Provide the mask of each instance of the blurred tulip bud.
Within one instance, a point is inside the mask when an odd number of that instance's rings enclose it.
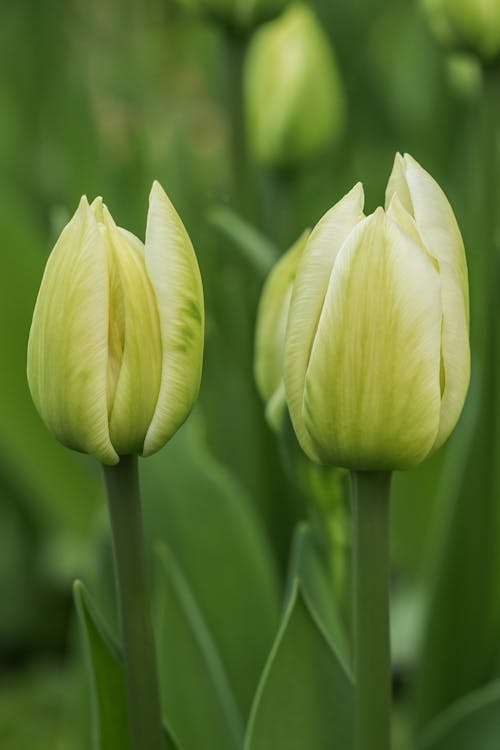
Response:
[[[464,246],[452,209],[437,183],[409,156],[397,155],[387,189],[385,212],[381,207],[368,217],[363,215],[364,195],[361,183],[326,213],[311,233],[298,268],[291,300],[285,348],[284,375],[288,405],[298,440],[311,460],[358,470],[392,470],[413,467],[433,452],[447,439],[459,418],[468,387],[470,370],[468,282]]]
[[[264,285],[260,300],[257,317],[255,348],[255,379],[260,395],[266,403],[266,417],[272,429],[279,431],[286,408],[285,390],[283,380],[283,360],[286,328],[292,289],[298,265],[310,233],[307,229],[294,244],[280,259],[272,269]]]
[[[91,204],[83,197],[76,212],[61,234],[48,260],[37,299],[29,338],[27,371],[30,390],[37,409],[48,428],[66,446],[95,456],[104,464],[117,464],[121,455],[137,453],[147,456],[159,450],[172,436],[189,414],[198,393],[202,365],[204,317],[202,285],[194,250],[182,222],[160,185],[156,181],[151,189],[145,244],[129,232],[116,226],[101,197]]]
[[[448,46],[474,52],[486,60],[491,60],[500,54],[500,2],[496,0],[485,1],[481,0],[422,0],[432,29],[440,41]]]
[[[344,103],[339,75],[331,46],[312,10],[303,4],[293,4],[281,17],[261,28],[252,40],[248,53],[245,72],[245,92],[247,129],[250,147],[256,160],[268,166],[289,166],[311,158],[326,148],[338,135],[343,121]]]
[[[288,0],[179,0],[180,4],[191,10],[204,15],[237,30],[246,30],[277,15],[287,5]]]

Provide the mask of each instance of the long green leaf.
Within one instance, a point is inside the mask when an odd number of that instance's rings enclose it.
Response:
[[[242,715],[246,718],[263,667],[279,623],[279,600],[276,565],[271,555],[268,543],[248,497],[230,474],[210,456],[204,443],[203,424],[192,416],[163,452],[143,462],[144,511],[147,536],[152,544],[163,541],[169,548],[183,574],[216,646]]]
[[[257,690],[244,745],[245,750],[350,750],[353,746],[353,686],[344,668],[332,649],[327,638],[315,619],[297,583]]]
[[[104,625],[81,582],[76,581],[74,585],[74,598],[85,646],[85,653],[92,697],[93,746],[94,750],[127,750],[131,747],[129,734],[123,670],[119,656],[113,645]]]
[[[335,598],[334,584],[328,566],[313,530],[308,523],[301,522],[297,527],[292,544],[290,571],[290,596],[295,588],[294,580],[299,579],[301,583],[301,592],[309,608],[330,640],[332,647],[339,656],[344,664],[348,664],[350,659],[350,650],[339,604]]]
[[[436,719],[423,734],[418,750],[497,750],[500,746],[500,679],[460,700]]]
[[[84,649],[91,694],[92,716],[92,732],[93,750],[130,750],[131,744],[128,729],[128,722],[123,665],[119,651],[104,621],[97,610],[81,581],[75,581],[73,589],[74,599],[84,643]],[[165,750],[182,750],[180,745],[169,728],[165,726]]]
[[[165,544],[159,544],[160,577],[158,583],[159,611],[158,652],[164,710],[171,718],[173,728],[185,747],[191,750],[203,750],[208,747],[220,750],[239,750],[243,736],[243,722],[229,684],[222,662],[196,602],[178,565]]]

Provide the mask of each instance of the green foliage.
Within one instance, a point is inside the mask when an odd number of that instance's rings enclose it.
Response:
[[[291,598],[283,617],[281,626],[261,679],[255,698],[245,741],[245,750],[303,750],[308,747],[317,750],[329,750],[333,747],[349,749],[353,747],[353,687],[345,670],[321,628],[315,620],[301,592],[299,583],[295,582]]]
[[[172,717],[172,726],[184,747],[196,750],[208,747],[216,747],[222,750],[236,750],[240,747],[243,734],[243,722],[219,654],[192,594],[175,560],[165,545],[158,545],[159,570],[158,581],[159,616],[157,645],[159,668],[165,714]]]
[[[77,581],[74,585],[74,598],[83,639],[86,662],[92,700],[93,750],[126,750],[131,747],[129,734],[125,692],[124,672],[120,654],[102,618],[91,601],[89,595],[81,582]],[[166,745],[165,750],[182,750],[173,736],[170,729],[165,728]]]
[[[419,746],[420,750],[471,750],[496,750],[500,743],[500,682],[496,681],[462,699],[448,709],[434,721],[423,734],[421,742]]]

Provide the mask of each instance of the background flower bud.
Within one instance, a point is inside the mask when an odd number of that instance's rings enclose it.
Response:
[[[247,29],[278,14],[286,4],[288,0],[180,0],[181,4],[189,9],[205,15],[240,30]]]
[[[266,417],[272,429],[279,430],[286,405],[285,391],[283,380],[283,360],[286,330],[290,301],[297,268],[308,238],[310,231],[306,230],[288,251],[280,258],[271,271],[265,282],[260,299],[257,317],[255,345],[255,379],[260,395],[266,403]]]
[[[312,232],[299,265],[290,306],[285,353],[285,383],[289,409],[300,444],[312,460],[359,470],[388,470],[408,468],[417,464],[441,445],[456,424],[464,402],[470,375],[468,285],[464,248],[452,209],[438,185],[410,156],[397,156],[387,187],[387,212],[380,208],[366,218],[363,213],[363,187],[359,184],[326,214]]]
[[[319,153],[333,141],[340,131],[344,113],[344,102],[336,64],[330,43],[311,9],[298,3],[291,6],[281,17],[261,28],[251,42],[245,68],[245,92],[247,129],[250,147],[256,160],[266,165],[283,166],[302,161]]]
[[[77,450],[95,455],[104,464],[116,464],[120,455],[135,453],[149,455],[158,450],[174,433],[186,418],[196,398],[200,382],[203,346],[203,296],[199,270],[192,246],[183,224],[162,188],[155,182],[151,191],[145,245],[135,236],[117,226],[100,198],[90,204],[84,196],[75,214],[63,231],[48,260],[35,307],[28,345],[27,381],[35,404],[46,425],[62,443]]]
[[[472,51],[487,60],[497,57],[500,52],[500,3],[495,0],[491,2],[482,2],[478,0],[423,0],[425,9],[432,29],[441,42],[449,46]]]

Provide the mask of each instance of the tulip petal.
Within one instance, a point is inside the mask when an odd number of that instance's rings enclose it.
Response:
[[[104,464],[116,464],[119,459],[110,441],[106,397],[108,344],[108,269],[104,241],[85,196],[72,219],[63,231],[48,260],[36,303],[28,346],[28,382],[34,402],[44,422],[62,443],[71,448],[94,455]]]
[[[187,417],[197,396],[200,383],[203,354],[204,320],[203,289],[198,265],[191,241],[181,220],[159,183],[155,181],[151,191],[146,233],[145,254],[147,271],[156,295],[162,342],[162,370],[160,390],[155,412],[145,440],[143,455],[150,455],[160,448],[175,432]]]
[[[305,379],[303,410],[305,426],[321,461],[359,470],[390,470],[410,467],[419,463],[431,451],[438,430],[440,403],[439,365],[440,361],[441,307],[439,275],[426,253],[379,208],[353,231],[337,256],[321,314]]]
[[[306,230],[285,254],[276,263],[267,278],[262,291],[258,309],[255,342],[255,379],[260,395],[264,401],[268,401],[281,383],[283,376],[283,363],[285,338],[288,315],[293,285],[299,262],[311,231]]]
[[[428,251],[438,261],[441,278],[443,317],[442,340],[442,353],[444,381],[439,432],[436,441],[435,450],[446,440],[454,427],[462,410],[470,379],[469,314],[468,279],[464,244],[453,211],[445,195],[434,179],[408,154],[403,157],[398,153],[388,185],[386,197],[389,203],[397,195],[410,215],[414,217],[416,227]]]
[[[110,328],[109,347],[108,378],[111,382],[108,392],[108,406],[111,442],[120,455],[142,452],[146,434],[154,413],[160,387],[162,360],[162,349],[159,320],[155,295],[146,270],[142,243],[129,232],[119,230],[107,209],[103,205],[102,214],[109,256],[110,276],[110,317],[122,325]],[[116,351],[117,366],[111,362]]]
[[[285,346],[284,377],[288,404],[291,417],[298,440],[305,452],[314,460],[319,460],[313,443],[305,426],[302,407],[305,377],[320,315],[335,259],[342,245],[350,233],[363,217],[364,194],[362,184],[358,183],[347,195],[325,214],[312,231],[299,265],[290,305]]]

